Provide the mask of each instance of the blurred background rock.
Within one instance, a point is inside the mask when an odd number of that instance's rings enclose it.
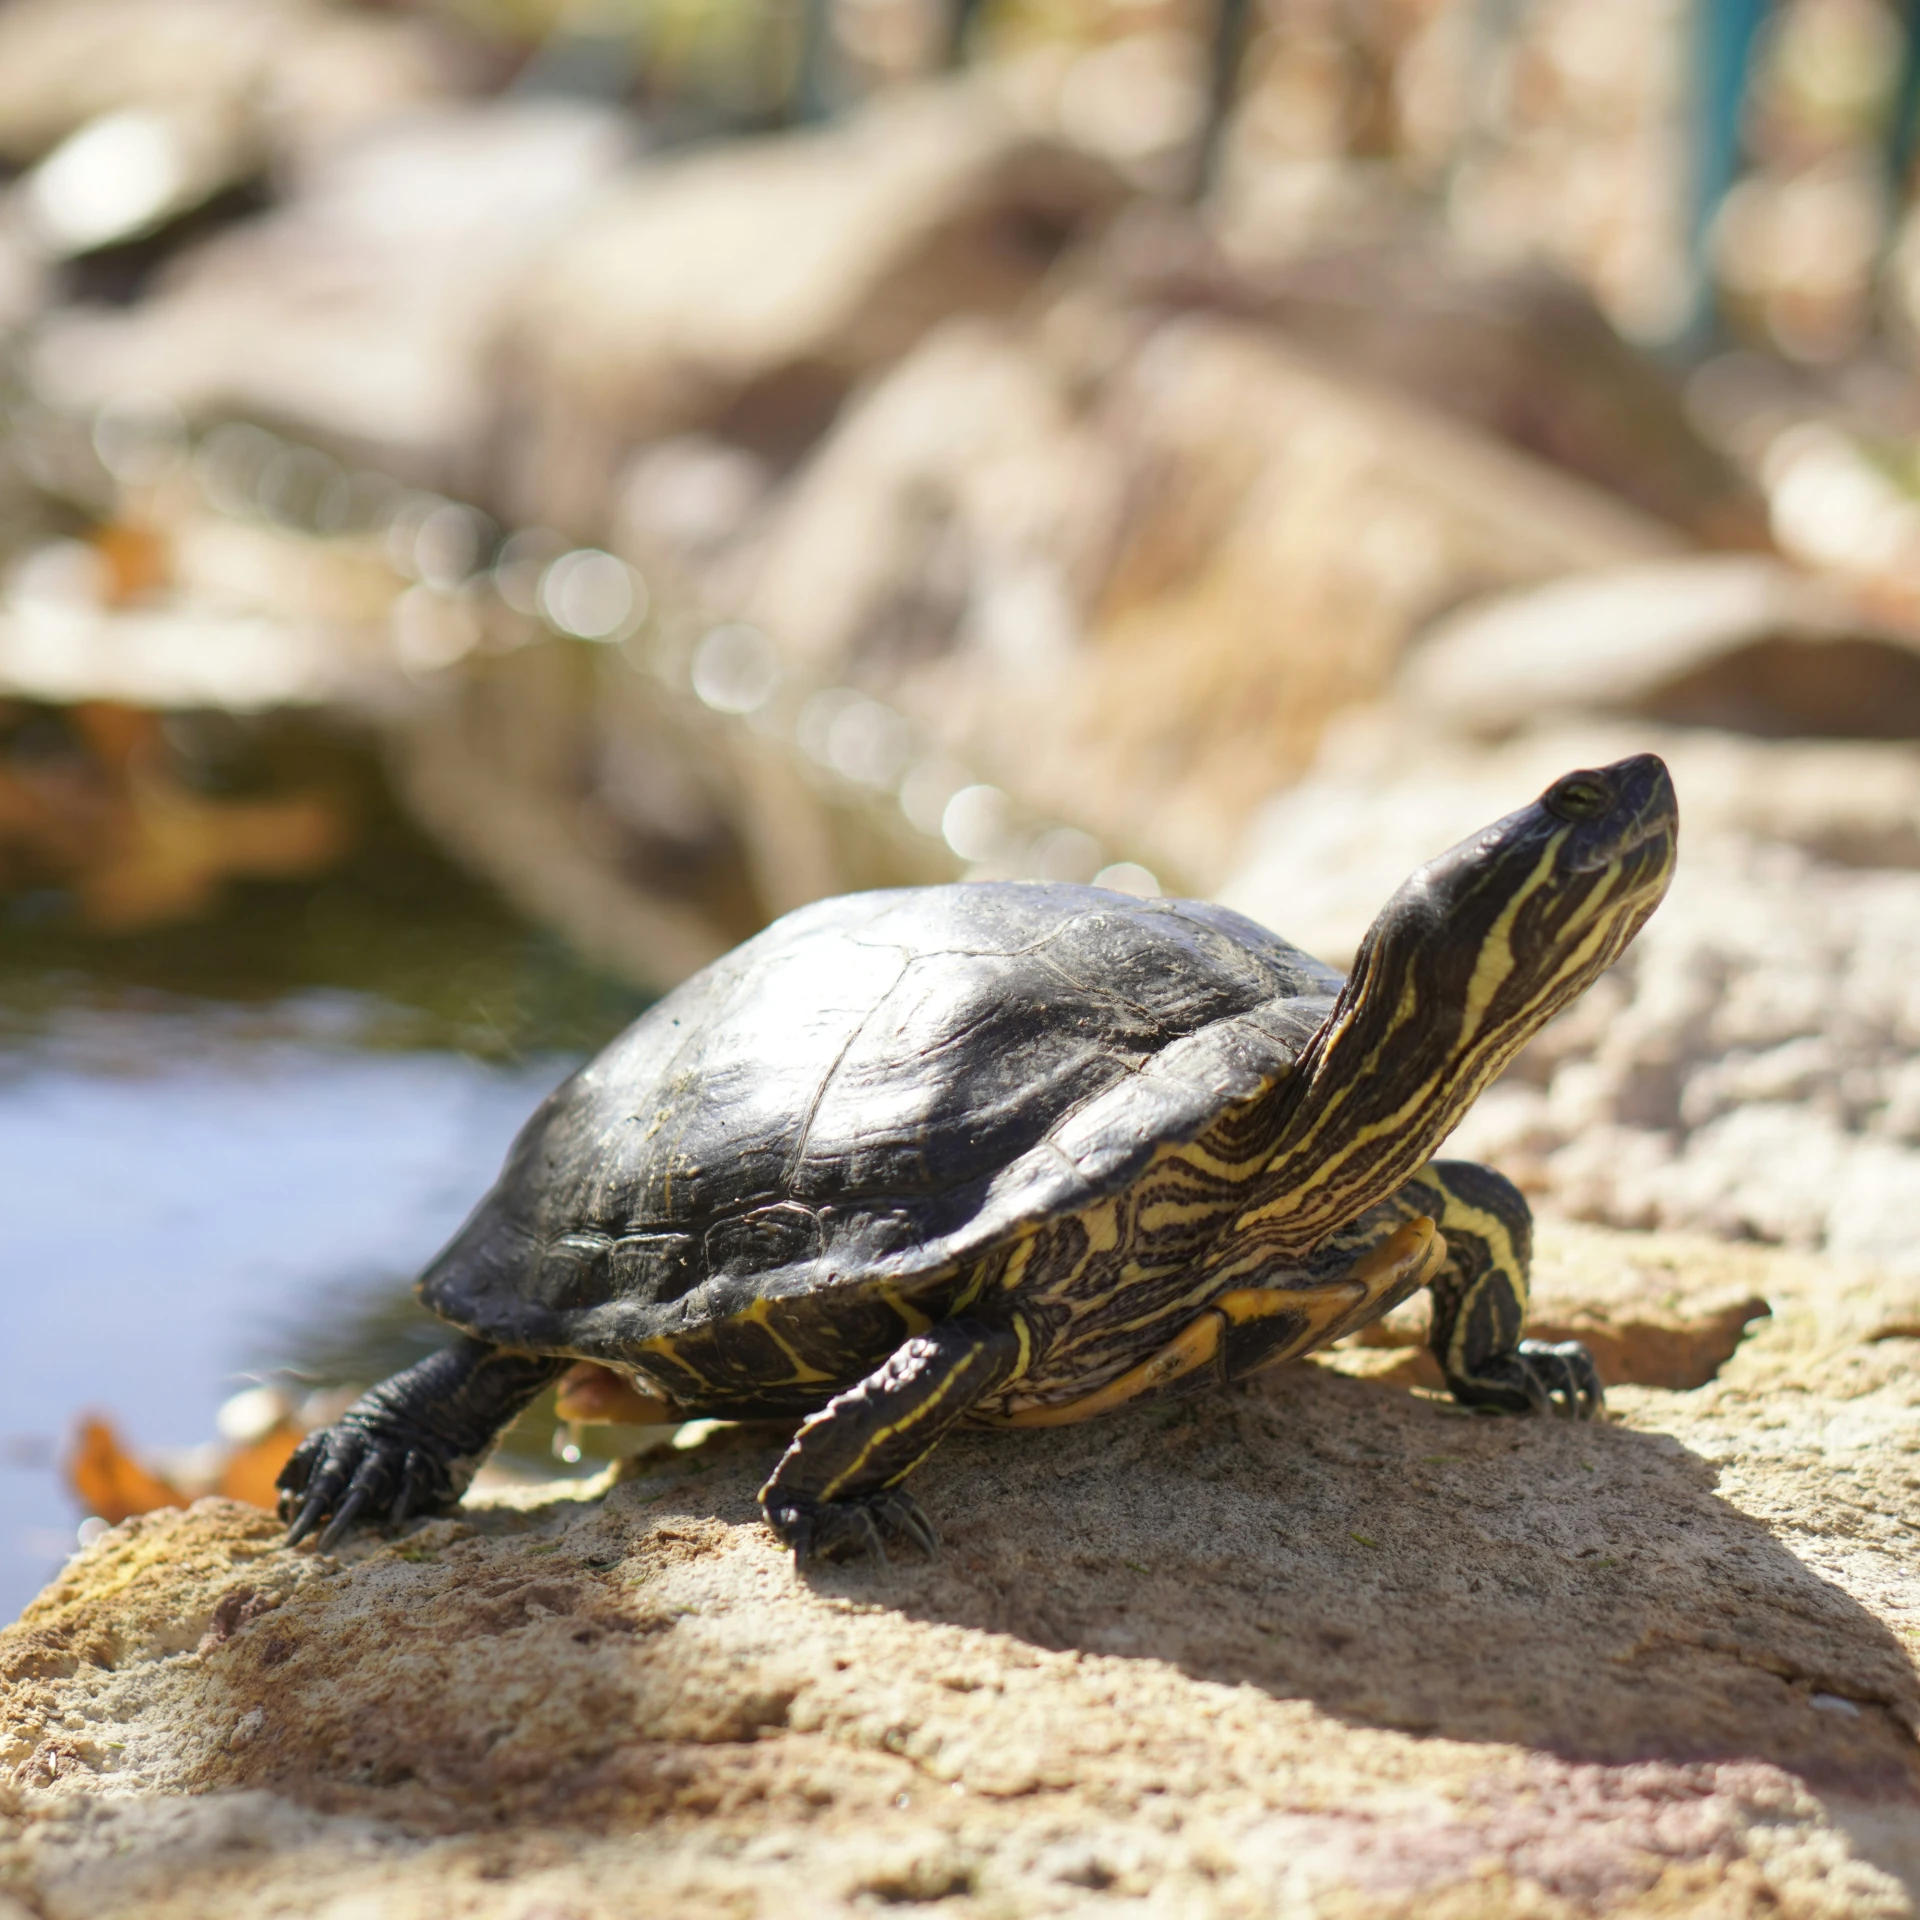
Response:
[[[264,1448],[431,1338],[400,1288],[476,1196],[532,1098],[654,995],[787,908],[832,891],[971,876],[1047,877],[1220,896],[1336,962],[1406,870],[1574,764],[1654,745],[1674,764],[1689,829],[1675,896],[1619,971],[1531,1048],[1467,1128],[1551,1213],[1795,1244],[1912,1274],[1905,1210],[1920,1187],[1920,239],[1911,184],[1920,51],[1892,0],[1219,0],[461,0],[363,7],[294,0],[4,0],[0,33],[0,1123],[9,1171],[0,1613],[20,1603],[73,1541],[62,1450],[91,1513],[257,1477]],[[559,1471],[582,1447],[546,1417],[506,1469]]]

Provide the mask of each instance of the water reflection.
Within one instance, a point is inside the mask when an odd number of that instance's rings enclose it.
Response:
[[[265,723],[200,754],[239,787],[274,792],[291,780],[336,795],[352,828],[334,865],[315,877],[230,883],[198,916],[103,934],[77,887],[0,888],[0,1151],[7,1224],[0,1260],[0,1618],[11,1617],[72,1547],[80,1515],[54,1469],[81,1413],[101,1409],[142,1451],[189,1448],[213,1438],[217,1411],[248,1379],[291,1368],[312,1385],[375,1379],[442,1336],[406,1295],[406,1283],[487,1187],[519,1122],[560,1075],[638,1011],[643,998],[596,975],[440,857],[399,816],[367,751],[324,730]]]

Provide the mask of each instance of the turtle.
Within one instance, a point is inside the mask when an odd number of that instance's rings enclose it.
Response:
[[[595,1361],[628,1381],[660,1419],[785,1420],[798,1428],[758,1496],[767,1525],[801,1562],[937,1544],[935,1527],[902,1482],[957,1423],[1052,1426],[1246,1377],[1339,1338],[1428,1287],[1432,1346],[1455,1400],[1471,1409],[1593,1417],[1604,1391],[1584,1346],[1523,1339],[1532,1221],[1522,1193],[1493,1168],[1433,1156],[1470,1102],[1530,1036],[1614,961],[1664,896],[1677,853],[1678,807],[1664,763],[1645,754],[1566,774],[1529,803],[1422,866],[1386,902],[1345,976],[1226,906],[1073,884],[989,879],[843,895],[794,910],[670,992],[545,1100],[518,1135],[497,1183],[419,1279],[418,1296],[459,1335],[303,1440],[279,1481],[288,1542],[451,1507],[501,1430],[571,1365]]]

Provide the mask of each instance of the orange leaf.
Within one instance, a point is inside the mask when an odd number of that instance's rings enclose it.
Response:
[[[277,1506],[276,1477],[300,1441],[301,1431],[289,1420],[281,1420],[253,1441],[235,1450],[224,1463],[216,1489],[220,1495],[271,1511]]]
[[[107,597],[111,605],[122,606],[145,598],[167,583],[171,557],[165,539],[150,527],[120,520],[96,527],[89,538],[105,563],[107,574]]]
[[[66,1481],[87,1512],[113,1524],[137,1514],[188,1504],[184,1495],[168,1481],[148,1470],[126,1450],[107,1421],[90,1415],[79,1424],[74,1449],[65,1463]]]

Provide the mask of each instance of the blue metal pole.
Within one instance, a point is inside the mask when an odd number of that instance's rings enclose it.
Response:
[[[1692,151],[1693,167],[1689,259],[1691,282],[1688,319],[1681,343],[1698,352],[1712,346],[1720,325],[1710,252],[1713,224],[1740,171],[1744,110],[1756,43],[1772,0],[1696,0],[1692,84]]]

